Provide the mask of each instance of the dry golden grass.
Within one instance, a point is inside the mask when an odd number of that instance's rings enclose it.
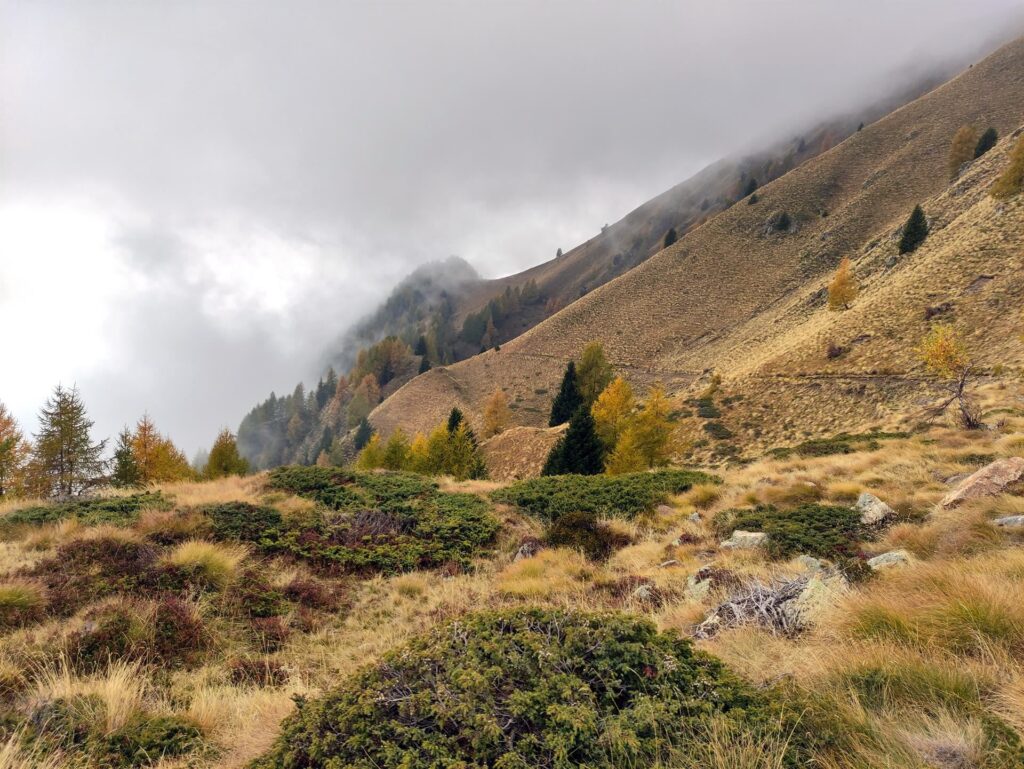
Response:
[[[34,698],[36,705],[60,699],[74,702],[89,723],[100,725],[104,732],[109,734],[124,726],[133,716],[142,711],[149,683],[138,664],[112,660],[106,670],[94,676],[81,676],[75,672],[67,658],[61,657],[56,661],[36,673]]]
[[[576,551],[564,549],[545,549],[535,556],[512,564],[497,576],[497,590],[504,595],[528,599],[550,599],[555,596],[566,597],[580,594],[586,591],[595,573],[595,567]]]
[[[265,481],[264,474],[243,477],[230,476],[213,481],[180,482],[157,485],[156,489],[169,497],[180,507],[196,507],[231,502],[245,502],[258,505]]]
[[[227,545],[201,540],[190,540],[177,545],[166,557],[166,562],[187,570],[194,570],[200,572],[213,584],[220,588],[227,586],[235,577],[241,564],[247,556],[246,548],[239,545]]]

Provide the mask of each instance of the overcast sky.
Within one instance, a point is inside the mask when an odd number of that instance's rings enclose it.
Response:
[[[457,253],[488,277],[514,272],[579,243],[648,198],[725,155],[884,93],[897,73],[990,44],[1019,25],[1021,0],[705,0],[701,2],[560,0],[492,2],[180,1],[0,0],[0,397],[32,433],[39,407],[55,383],[78,384],[103,437],[147,411],[190,455],[271,391],[289,391],[300,378],[310,378],[325,346],[418,263]]]

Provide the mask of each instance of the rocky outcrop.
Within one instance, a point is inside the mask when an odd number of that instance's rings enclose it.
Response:
[[[1013,516],[1007,516],[998,518],[993,521],[993,524],[999,527],[1008,528],[1024,528],[1024,515],[1015,515]]]
[[[971,500],[1001,493],[1010,487],[1021,482],[1024,477],[1024,457],[1010,457],[997,460],[993,462],[964,479],[954,490],[941,500],[940,506],[947,509],[956,507]]]

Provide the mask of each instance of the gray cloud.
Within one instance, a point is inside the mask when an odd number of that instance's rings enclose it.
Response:
[[[35,2],[0,0],[0,209],[30,205],[44,227],[49,211],[83,210],[103,225],[102,246],[116,257],[87,289],[104,293],[97,333],[82,339],[84,362],[41,355],[27,362],[32,378],[6,367],[0,372],[0,395],[28,422],[46,392],[27,390],[47,378],[77,378],[105,434],[147,410],[191,452],[223,424],[234,425],[255,399],[311,374],[324,346],[418,263],[455,253],[469,259],[485,276],[514,272],[575,244],[645,200],[715,159],[883,94],[900,79],[950,58],[970,56],[1019,29],[1019,0],[902,0],[747,2],[431,2],[380,3],[236,0],[205,2]],[[0,252],[0,286],[13,279],[18,252]],[[0,245],[21,244],[32,232],[0,233]],[[27,326],[40,337],[18,349],[46,349],[53,340]]]

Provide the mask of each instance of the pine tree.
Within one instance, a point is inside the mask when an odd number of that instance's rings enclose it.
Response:
[[[592,407],[592,414],[595,420],[596,430],[609,451],[614,450],[623,432],[632,418],[635,410],[635,402],[631,386],[623,377],[617,377],[604,390]]]
[[[848,257],[843,257],[835,276],[828,286],[828,301],[830,310],[844,310],[849,308],[849,303],[857,296],[859,289],[855,278],[852,274],[850,268],[850,261]]]
[[[613,370],[605,355],[601,342],[593,341],[586,345],[581,355],[580,362],[576,370],[577,385],[584,404],[590,408],[611,381],[613,376]]]
[[[450,412],[447,422],[447,429],[449,434],[453,434],[464,421],[464,417],[462,412],[458,407],[453,407]]]
[[[899,254],[911,253],[918,248],[928,235],[929,231],[926,217],[921,206],[917,204],[905,224],[903,230],[899,245]]]
[[[948,167],[950,178],[955,179],[964,163],[969,162],[974,156],[974,151],[978,140],[976,131],[973,126],[964,125],[956,132],[951,143]]]
[[[447,464],[443,471],[458,480],[479,479],[486,477],[486,467],[473,432],[465,422],[460,422],[456,429],[449,433],[449,442]]]
[[[509,425],[511,421],[511,412],[508,406],[507,397],[502,389],[498,387],[486,403],[483,414],[483,435],[485,439],[503,432]]]
[[[584,403],[578,385],[575,363],[571,360],[567,365],[561,384],[560,389],[553,402],[549,423],[550,426],[557,426],[570,420],[578,408]]]
[[[415,346],[413,351],[415,355],[422,356],[426,356],[428,352],[427,340],[425,336],[421,334],[417,339]]]
[[[118,436],[117,444],[113,458],[113,466],[111,474],[111,484],[117,488],[129,488],[141,485],[139,469],[132,450],[132,432],[129,427],[125,426]]]
[[[989,127],[981,135],[975,147],[973,157],[975,159],[979,158],[995,146],[998,140],[998,133],[994,127]]]
[[[209,480],[233,475],[243,476],[249,472],[249,463],[239,455],[236,438],[226,427],[218,435],[211,449],[204,473]],[[323,448],[319,453],[323,453]]]
[[[667,248],[677,242],[678,238],[675,228],[671,227],[666,233],[664,237],[663,244],[663,248]]]
[[[755,177],[751,177],[747,183],[743,191],[742,197],[746,197],[753,194],[758,188],[758,183]]]
[[[565,435],[553,449],[544,470],[544,474],[567,474],[594,475],[602,473],[604,469],[604,447],[596,432],[594,420],[588,409],[581,404],[571,419]]]
[[[20,495],[24,487],[26,465],[31,449],[16,421],[4,404],[0,402],[0,498]]]
[[[102,457],[105,441],[93,443],[89,435],[94,423],[89,418],[76,386],[68,390],[58,385],[40,412],[40,431],[35,437],[32,459],[42,491],[51,496],[71,496],[79,494],[99,480],[104,468]]]
[[[354,438],[354,447],[357,451],[361,451],[367,445],[374,433],[373,429],[367,418],[364,417],[359,423]]]
[[[423,374],[431,369],[431,364],[429,358],[425,356],[423,356],[420,363],[418,371],[419,374]]]

